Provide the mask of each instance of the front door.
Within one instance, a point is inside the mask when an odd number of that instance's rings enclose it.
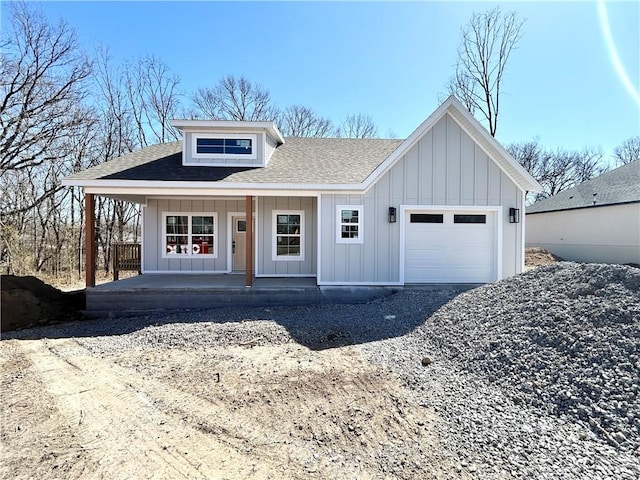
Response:
[[[245,271],[246,267],[246,228],[247,228],[245,216],[232,216],[232,267],[233,271]]]

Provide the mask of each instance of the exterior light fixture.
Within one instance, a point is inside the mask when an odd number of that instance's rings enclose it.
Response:
[[[520,210],[516,208],[510,208],[509,211],[509,223],[519,223],[520,221]]]
[[[396,208],[394,207],[389,207],[389,223],[396,223]]]

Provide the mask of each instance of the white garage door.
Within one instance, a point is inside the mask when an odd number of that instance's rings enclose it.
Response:
[[[495,212],[437,211],[407,211],[405,217],[405,283],[481,283],[493,281],[496,277]]]

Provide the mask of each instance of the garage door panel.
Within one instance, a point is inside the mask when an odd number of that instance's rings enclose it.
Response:
[[[480,212],[479,214],[486,215],[486,224],[468,224],[453,223],[454,214],[465,213],[462,208],[460,212],[451,211],[445,212],[430,211],[429,213],[443,213],[444,223],[410,223],[410,212],[406,212],[405,223],[405,283],[484,283],[494,280],[496,264],[495,253],[495,212]]]

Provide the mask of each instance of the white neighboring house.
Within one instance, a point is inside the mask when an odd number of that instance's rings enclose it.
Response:
[[[172,124],[183,132],[183,141],[151,146],[67,177],[63,184],[83,188],[90,206],[95,195],[136,202],[142,206],[142,274],[226,274],[244,272],[249,286],[253,277],[314,277],[318,285],[402,285],[412,283],[486,283],[519,273],[524,269],[524,225],[519,219],[527,191],[540,191],[540,186],[453,96],[448,98],[405,140],[325,138],[283,138],[273,122],[178,120]]]
[[[640,159],[612,170],[572,188],[540,201],[526,208],[526,247],[543,247],[566,260],[581,262],[612,263],[622,264],[629,263],[640,264]]]

